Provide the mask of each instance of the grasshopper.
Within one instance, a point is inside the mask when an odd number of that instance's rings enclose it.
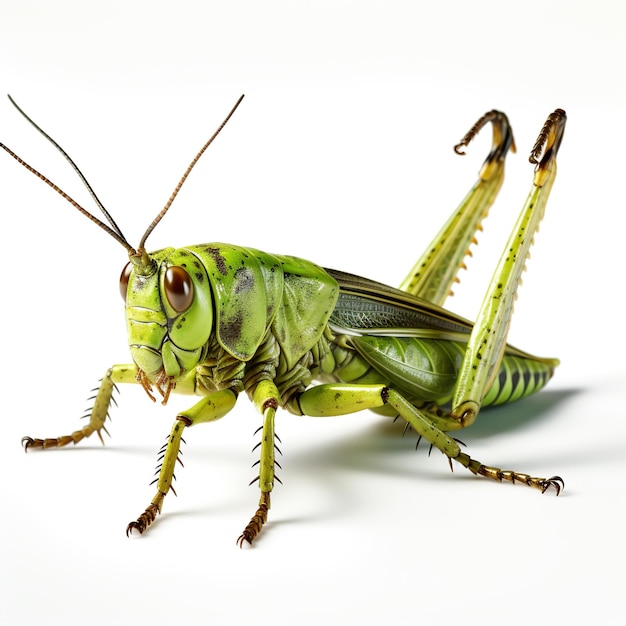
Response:
[[[139,384],[153,402],[158,394],[165,405],[171,393],[197,395],[200,399],[177,415],[159,458],[156,494],[141,514],[127,525],[126,533],[145,532],[155,520],[172,485],[184,430],[201,423],[216,421],[230,412],[244,392],[262,416],[257,482],[260,492],[258,506],[236,543],[253,542],[266,522],[277,473],[275,416],[279,407],[297,415],[334,416],[368,409],[403,421],[432,446],[471,472],[501,482],[522,483],[544,492],[552,486],[558,496],[565,483],[559,476],[545,478],[485,465],[463,452],[451,433],[474,423],[482,406],[512,402],[542,389],[558,366],[558,359],[535,357],[506,343],[517,288],[556,175],[556,158],[566,123],[566,113],[558,108],[548,117],[529,156],[535,166],[531,190],[509,237],[474,324],[442,307],[471,244],[503,182],[505,156],[516,147],[506,114],[493,110],[481,117],[454,149],[460,154],[483,127],[492,124],[492,148],[481,169],[476,183],[406,277],[399,289],[297,258],[223,243],[211,243],[146,252],[146,240],[170,207],[194,165],[233,115],[242,98],[194,158],[165,206],[148,227],[136,248],[131,246],[71,158],[11,100],[21,114],[61,152],[85,184],[108,223],[104,223],[1,143],[2,148],[121,244],[130,257],[120,276],[120,291],[124,299],[131,363],[110,366],[98,387],[86,427],[58,438],[22,438],[25,450],[61,447],[97,434],[101,440],[114,392],[120,383]]]

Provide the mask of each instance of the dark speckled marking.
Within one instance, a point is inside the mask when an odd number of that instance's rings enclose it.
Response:
[[[236,282],[234,290],[234,294],[239,294],[243,292],[248,291],[254,287],[254,276],[244,266],[235,272],[235,278]]]
[[[219,249],[212,247],[206,247],[205,250],[213,259],[219,272],[224,276],[228,275],[228,266],[226,260],[222,254],[221,254]]]
[[[220,337],[225,345],[234,345],[240,337],[242,332],[243,320],[241,313],[238,313],[237,315],[231,318],[226,322],[222,322],[220,325]]]

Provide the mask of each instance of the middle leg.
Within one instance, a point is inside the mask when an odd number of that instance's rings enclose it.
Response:
[[[439,415],[430,410],[418,408],[400,393],[394,389],[382,384],[363,385],[342,383],[328,383],[308,389],[299,398],[298,402],[303,414],[315,417],[343,415],[367,409],[375,409],[389,405],[424,439],[447,456],[450,462],[456,461],[474,473],[500,482],[504,481],[522,483],[545,492],[552,485],[559,494],[563,481],[557,476],[549,478],[535,477],[528,474],[485,465],[462,452],[457,441],[448,434],[446,430],[456,430],[462,427],[458,420],[446,414]]]

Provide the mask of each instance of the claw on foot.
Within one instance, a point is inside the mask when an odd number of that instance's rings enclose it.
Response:
[[[564,481],[560,476],[553,476],[543,480],[541,484],[541,490],[544,494],[550,487],[554,487],[557,497],[561,492],[565,488]]]
[[[541,478],[510,470],[503,470],[499,468],[487,466],[471,458],[466,453],[460,453],[454,459],[468,469],[474,474],[486,477],[499,482],[507,481],[513,484],[520,483],[538,489],[544,494],[551,486],[555,489],[557,497],[564,488],[564,480],[559,476],[553,476],[549,478]]]
[[[126,534],[128,538],[135,529],[141,534],[153,523],[159,513],[159,507],[152,502],[146,509],[143,514],[141,514],[137,520],[129,523],[126,529]]]
[[[267,520],[269,508],[270,508],[270,494],[264,491],[261,496],[261,500],[258,508],[254,516],[252,517],[242,533],[239,537],[236,542],[239,547],[242,548],[244,543],[252,544],[252,541],[258,536]]]
[[[75,433],[71,435],[55,438],[38,439],[27,436],[23,437],[21,441],[22,446],[26,452],[32,448],[40,448],[45,449],[65,446],[70,443],[76,443],[74,436]],[[82,435],[78,440],[83,439]]]

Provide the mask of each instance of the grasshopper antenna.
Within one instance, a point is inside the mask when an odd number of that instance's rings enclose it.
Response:
[[[82,206],[45,176],[38,171],[23,160],[4,144],[0,143],[0,148],[4,149],[7,153],[28,170],[39,178],[65,199],[73,206],[88,218],[108,233],[125,248],[130,253],[135,251],[126,240],[121,232],[115,230],[107,225],[83,208]]]
[[[114,237],[123,245],[126,244],[130,247],[126,239],[108,211],[106,209],[85,177],[74,161],[60,145],[31,118],[21,108],[9,94],[8,96],[9,101],[25,119],[61,153],[74,170],[88,191],[92,198],[107,220],[118,237]],[[75,207],[84,214],[93,219],[93,216],[74,201],[66,194],[62,192],[56,185],[50,183],[48,179],[32,168],[19,158],[19,162],[58,192]],[[100,226],[99,220],[95,220]],[[11,151],[10,154],[16,158]]]
[[[61,146],[29,117],[17,104],[10,95],[7,96],[13,105],[29,123],[54,145],[57,150],[61,153],[78,175],[96,204],[104,215],[110,226],[106,224],[85,209],[68,194],[61,189],[49,179],[22,159],[4,144],[0,143],[0,148],[3,149],[19,163],[39,178],[54,190],[85,216],[109,234],[125,248],[134,264],[145,272],[149,271],[152,265],[145,251],[145,243],[148,237],[169,209],[185,181],[198,160],[224,127],[240,104],[244,96],[242,95],[217,129],[196,155],[181,178],[165,206],[152,222],[144,234],[137,249],[133,248],[128,242],[111,216],[97,196],[89,183],[76,164]]]
[[[231,110],[220,125],[206,143],[202,147],[191,162],[176,186],[172,194],[161,211],[155,218],[149,226],[140,241],[137,251],[140,252],[145,250],[145,243],[147,239],[157,225],[165,215],[171,206],[188,176],[197,162],[209,146],[215,139],[230,119],[240,104],[245,95],[241,95]]]

